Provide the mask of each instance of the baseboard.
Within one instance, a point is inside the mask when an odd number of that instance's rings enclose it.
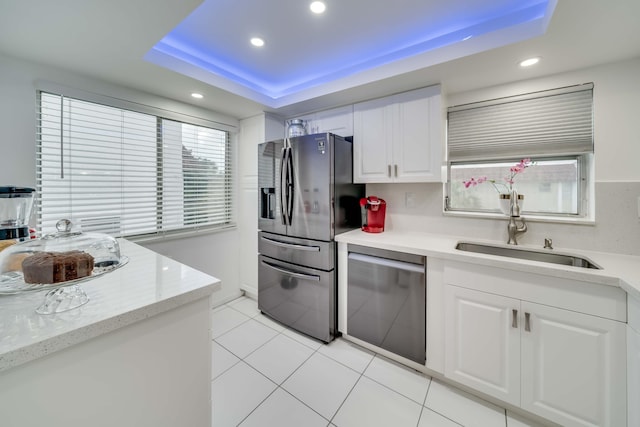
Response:
[[[258,296],[258,292],[257,288],[254,287],[249,285],[244,284],[240,286],[241,291],[243,291],[245,296],[249,298],[253,299],[257,301]]]
[[[216,308],[223,305],[228,303],[242,296],[243,296],[244,292],[240,290],[238,290],[238,292],[223,298],[214,298],[212,302],[212,308]]]

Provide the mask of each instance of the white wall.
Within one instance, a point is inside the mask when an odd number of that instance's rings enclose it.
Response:
[[[640,181],[640,171],[637,160],[640,156],[640,126],[638,102],[640,98],[640,57],[633,60],[614,63],[537,79],[527,80],[511,84],[487,88],[481,90],[447,95],[447,107],[501,97],[544,90],[590,82],[594,82],[594,129],[596,173],[596,181],[631,181],[636,182]]]
[[[0,170],[0,185],[36,186],[36,82],[40,80],[47,81],[81,90],[114,97],[176,112],[228,124],[237,128],[240,122],[236,119],[190,105],[121,87],[51,67],[36,64],[0,55],[0,128],[2,132],[0,139],[0,150],[2,154]],[[219,278],[222,282],[222,290],[214,295],[214,304],[223,303],[240,295],[239,264],[239,230],[233,229],[222,232],[207,234],[161,242],[148,242],[143,244],[151,249]]]
[[[518,239],[520,243],[543,246],[544,238],[551,237],[555,247],[593,250],[635,255],[640,255],[640,221],[638,217],[638,199],[640,195],[640,168],[637,163],[640,156],[640,122],[637,104],[640,97],[640,58],[557,75],[463,93],[449,94],[445,97],[446,107],[489,99],[589,82],[594,82],[595,181],[595,225],[572,225],[542,222],[529,222],[527,232]],[[481,238],[507,242],[506,220],[478,219],[442,216],[443,190],[441,184],[376,184],[367,186],[367,194],[380,196],[387,201],[388,222],[386,227],[398,230],[416,230],[454,235],[464,238]],[[408,192],[414,195],[415,206],[411,208],[405,206],[405,197]]]
[[[257,145],[266,141],[281,138],[284,133],[284,119],[266,114],[256,116],[245,119],[240,122],[238,157],[239,193],[238,197],[239,203],[238,221],[240,245],[240,259],[242,263],[240,267],[240,288],[253,297],[257,297],[258,269],[257,261],[258,245],[257,236],[258,194]]]

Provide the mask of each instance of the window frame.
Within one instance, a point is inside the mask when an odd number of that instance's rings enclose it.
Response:
[[[584,153],[575,155],[541,156],[532,158],[532,162],[563,160],[576,160],[577,174],[576,190],[577,194],[576,204],[578,213],[546,212],[528,212],[524,209],[523,216],[539,221],[556,222],[574,221],[579,222],[591,222],[593,218],[590,202],[593,193],[590,188],[593,159],[593,153]],[[444,214],[452,216],[469,216],[495,218],[504,218],[504,214],[497,210],[479,210],[460,208],[451,208],[452,185],[451,172],[452,165],[459,164],[478,164],[512,162],[516,164],[520,159],[492,159],[467,161],[447,162],[447,179],[444,185]]]
[[[154,227],[154,231],[124,233],[122,229],[117,235],[138,241],[172,238],[198,234],[205,232],[214,232],[236,227],[237,203],[235,191],[236,183],[236,167],[237,161],[234,141],[237,136],[237,130],[235,126],[198,117],[107,96],[85,92],[78,89],[61,88],[57,85],[39,82],[36,86],[37,110],[36,124],[37,132],[36,140],[37,160],[36,168],[38,192],[42,187],[42,170],[40,157],[42,153],[41,122],[41,97],[43,93],[116,109],[153,116],[156,122],[156,130],[164,120],[222,132],[226,135],[224,147],[225,165],[226,170],[223,176],[224,185],[223,210],[225,219],[222,223],[186,225],[183,218],[182,226],[169,229],[158,223],[163,217],[161,204],[156,204],[155,222],[147,224]],[[36,203],[37,223],[38,232],[42,234],[42,201],[38,198]],[[157,163],[156,158],[155,168],[158,179],[162,182],[163,165]],[[163,185],[156,182],[156,197],[162,198]],[[160,147],[164,142],[159,140],[157,143]],[[184,141],[182,145],[184,151]]]
[[[589,223],[595,223],[594,144],[594,100],[595,88],[592,82],[451,106],[447,109],[446,166],[446,180],[443,186],[443,215],[488,218],[505,218],[503,213],[496,211],[451,208],[452,183],[451,172],[452,164],[477,164],[514,161],[514,165],[524,158],[539,160],[577,159],[576,205],[578,213],[544,212],[526,213],[527,218],[535,221]]]

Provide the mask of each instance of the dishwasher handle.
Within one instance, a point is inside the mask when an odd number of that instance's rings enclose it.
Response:
[[[425,266],[420,264],[409,263],[407,262],[378,257],[358,253],[350,252],[347,259],[351,260],[363,262],[407,271],[420,273],[425,274]]]

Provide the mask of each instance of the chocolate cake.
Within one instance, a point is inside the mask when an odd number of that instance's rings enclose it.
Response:
[[[88,276],[92,273],[94,266],[94,259],[91,255],[81,251],[69,251],[67,252],[38,252],[24,259],[22,263],[22,267],[25,283],[36,284],[47,284],[63,282]]]

